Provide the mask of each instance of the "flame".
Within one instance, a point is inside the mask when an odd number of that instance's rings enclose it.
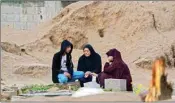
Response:
[[[154,101],[158,100],[158,98],[161,94],[160,83],[161,75],[165,73],[164,72],[163,61],[160,59],[159,59],[155,61],[153,65],[152,72],[152,80],[149,90],[149,95],[148,93],[145,99],[145,101]]]
[[[167,83],[165,72],[165,68],[163,59],[158,59],[153,63],[152,74],[152,80],[150,84],[149,93],[146,95],[145,102],[148,102],[160,100],[161,98],[165,99],[166,98],[171,98],[171,90],[171,84]],[[170,92],[169,93],[166,91],[164,90],[168,90],[169,89]],[[170,88],[167,89],[165,88],[169,87],[170,87]],[[167,95],[168,93],[168,97],[164,95]],[[162,86],[163,85],[165,86]]]

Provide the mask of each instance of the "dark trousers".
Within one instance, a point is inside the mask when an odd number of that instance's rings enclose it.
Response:
[[[89,82],[93,81],[92,80],[92,76],[90,76],[86,78],[84,77],[79,79],[80,85],[82,87],[84,87],[84,83]]]

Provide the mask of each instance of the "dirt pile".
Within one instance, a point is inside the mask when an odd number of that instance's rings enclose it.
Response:
[[[165,62],[165,66],[168,68],[175,68],[175,42],[170,46],[172,47],[168,48],[168,50],[164,52],[164,54],[158,56],[161,57]],[[135,60],[135,65],[142,68],[147,69],[151,69],[152,67],[152,66],[154,59],[149,59],[151,58],[147,59],[149,58],[142,58],[140,59],[136,61]]]
[[[44,76],[48,74],[51,69],[49,68],[52,68],[47,65],[43,64],[30,64],[28,65],[20,65],[14,66],[15,69],[14,74],[18,74],[27,76],[32,77],[39,78]]]
[[[4,51],[18,55],[22,55],[22,51],[20,47],[15,44],[14,44],[7,42],[1,42],[1,47],[3,51],[4,49]],[[24,53],[24,50],[23,51]]]
[[[154,37],[158,36],[162,41],[166,42],[166,40],[168,35],[164,35],[164,33],[174,30],[175,26],[175,10],[174,12],[175,6],[174,2],[142,2],[127,2],[123,1],[119,2],[113,1],[102,1],[100,2],[95,1],[91,2],[78,2],[78,4],[75,3],[67,7],[57,16],[52,20],[52,26],[46,34],[39,40],[33,42],[26,45],[31,50],[47,51],[53,48],[59,48],[60,44],[63,39],[68,39],[73,43],[75,48],[81,48],[85,43],[90,43],[96,46],[99,46],[98,51],[102,50],[103,52],[104,47],[110,48],[112,47],[116,47],[120,50],[124,52],[129,49],[128,53],[137,50],[134,50],[142,47],[140,46],[145,46],[146,43],[155,42],[149,49],[151,49],[158,44],[159,40],[150,39],[150,37]],[[146,39],[146,37],[148,41],[140,41]],[[138,44],[139,40],[142,44]],[[123,46],[124,45],[131,45],[129,46]],[[150,34],[154,32],[154,35]],[[146,52],[145,50],[140,52]]]

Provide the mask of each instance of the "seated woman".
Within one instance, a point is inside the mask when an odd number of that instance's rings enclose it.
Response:
[[[128,67],[124,62],[122,59],[121,55],[119,51],[115,49],[112,49],[110,50],[106,53],[108,57],[108,61],[106,62],[104,67],[104,71],[98,75],[97,79],[97,83],[101,84],[99,85],[104,88],[105,86],[104,80],[107,79],[111,78],[116,79],[126,79],[127,81],[127,91],[132,91],[132,83],[131,85],[132,80],[129,68]]]
[[[99,54],[95,52],[92,46],[88,44],[84,46],[83,50],[84,54],[80,57],[78,62],[78,66],[77,70],[79,71],[83,71],[85,74],[85,76],[84,77],[79,79],[81,87],[84,87],[83,83],[89,82],[92,81],[92,75],[95,74],[99,74],[101,71],[101,58]]]

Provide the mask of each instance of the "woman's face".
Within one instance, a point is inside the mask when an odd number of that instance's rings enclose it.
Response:
[[[89,49],[87,48],[86,47],[83,51],[85,56],[88,57],[92,54],[91,53]]]
[[[113,60],[113,56],[108,56],[108,61],[112,62]]]

